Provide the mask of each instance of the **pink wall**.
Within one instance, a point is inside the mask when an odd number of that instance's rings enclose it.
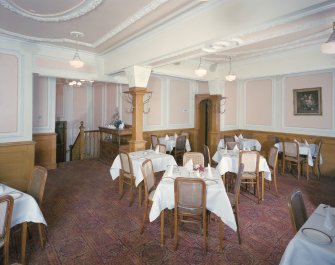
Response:
[[[80,122],[83,121],[85,125],[87,118],[87,90],[83,87],[74,87],[73,90],[73,117],[72,115],[73,120],[73,124],[72,124],[75,131],[75,132],[79,131]],[[76,136],[77,134],[78,133],[73,134]]]
[[[189,123],[189,118],[190,104],[189,106],[190,98],[191,94],[190,96],[189,82],[186,80],[171,79],[170,83],[169,98],[170,99],[168,103],[170,112],[169,115],[169,119],[168,123],[171,124],[182,124]]]
[[[286,78],[285,82],[284,99],[284,125],[287,127],[316,128],[319,129],[331,129],[332,127],[333,114],[332,111],[333,100],[332,85],[333,87],[332,73],[328,73],[323,73],[310,75],[294,76]],[[322,87],[322,116],[318,115],[314,116],[308,115],[304,116],[298,115],[293,115],[293,89],[306,88],[313,88],[316,87]]]
[[[225,105],[222,108],[222,110],[225,109],[224,118],[224,124],[227,125],[236,125],[237,121],[237,83],[235,82],[225,82],[225,91],[224,96],[226,96],[227,97]]]
[[[204,82],[200,81],[198,83],[198,94],[208,94],[209,92],[208,82]]]
[[[0,53],[0,79],[2,83],[0,87],[0,133],[8,133],[17,132],[18,128],[18,65],[18,59],[15,55],[3,54]]]
[[[44,127],[48,126],[48,78],[35,75],[34,76],[33,83],[34,81],[33,90],[33,127]]]
[[[124,93],[122,96],[122,120],[123,120],[125,124],[132,125],[132,113],[129,112],[130,103],[127,102],[127,100],[125,100],[126,96]],[[128,85],[122,85],[122,92],[129,91],[129,89]]]
[[[161,82],[160,78],[155,77],[151,76],[149,80],[148,85],[148,89],[153,92],[150,100],[147,105],[146,103],[145,110],[147,111],[149,106],[150,112],[147,114],[143,114],[147,116],[146,122],[147,120],[147,126],[156,125],[160,125],[162,124],[161,117],[161,103],[162,105],[161,99],[161,95],[162,91]]]
[[[102,116],[104,103],[103,93],[103,89],[105,85],[102,83],[94,83],[93,86],[93,129],[98,129],[98,127],[104,125],[106,122],[102,120]]]
[[[108,123],[112,122],[113,118],[114,113],[115,115],[115,111],[117,100],[117,91],[116,84],[112,83],[107,83],[106,96],[107,100],[106,111],[106,122]]]
[[[63,83],[60,83],[56,84],[56,117],[58,120],[64,117],[64,110],[63,93],[63,89],[64,84]]]
[[[272,80],[268,79],[262,80],[254,80],[246,82],[246,95],[245,93],[246,104],[245,108],[246,122],[247,125],[261,125],[272,126]]]

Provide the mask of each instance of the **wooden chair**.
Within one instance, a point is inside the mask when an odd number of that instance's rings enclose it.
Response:
[[[297,191],[292,192],[290,196],[288,201],[288,205],[293,231],[296,233],[306,221],[308,218],[305,207],[302,192],[299,190],[295,190]]]
[[[232,150],[236,147],[234,146],[238,146],[238,142],[227,142],[226,145],[227,150]]]
[[[172,154],[173,154],[178,165],[180,165],[182,162],[184,153],[186,152],[186,137],[185,135],[181,135],[177,137],[176,142],[175,148],[173,149]]]
[[[190,135],[189,133],[190,132],[181,132],[181,135],[187,136],[186,137],[188,140]]]
[[[28,185],[27,193],[33,197],[37,202],[40,208],[41,208],[43,199],[46,182],[48,173],[47,174],[47,169],[41,166],[35,166],[32,173],[32,176]],[[38,223],[38,229],[40,240],[41,246],[44,247],[45,239],[44,241],[45,227],[42,223]]]
[[[203,153],[204,155],[204,164],[205,166],[212,165],[212,163],[209,147],[206,145],[204,145]]]
[[[321,149],[323,144],[321,140],[320,140],[318,144],[318,148],[317,152],[313,158],[313,168],[314,174],[316,174],[319,181],[320,179],[321,172],[320,169],[320,163]]]
[[[292,164],[297,166],[298,174],[298,180],[300,179],[301,169],[302,165],[306,162],[306,170],[307,180],[309,180],[309,168],[306,156],[301,156],[299,153],[299,144],[296,142],[283,142],[283,165],[282,172],[284,175],[286,163],[289,163],[289,168],[291,169]]]
[[[174,213],[174,235],[175,249],[177,249],[178,243],[178,231],[180,222],[187,223],[193,223],[197,222],[202,224],[203,240],[204,252],[207,253],[207,244],[206,235],[207,231],[206,224],[206,186],[205,182],[201,179],[197,178],[176,178],[174,185],[175,204]]]
[[[258,204],[260,200],[260,190],[259,185],[260,181],[259,176],[259,164],[260,156],[259,152],[255,151],[240,151],[239,158],[239,165],[243,163],[244,165],[244,171],[241,177],[241,184],[246,184],[248,189],[248,185],[250,185],[254,187],[254,195],[255,193],[255,189],[256,187],[257,191]]]
[[[142,163],[141,169],[144,180],[144,189],[145,193],[144,206],[144,211],[143,220],[140,232],[142,234],[144,231],[145,222],[147,218],[148,212],[149,203],[152,203],[152,199],[154,195],[155,191],[154,187],[155,181],[154,173],[153,168],[152,162],[149,158]]]
[[[156,147],[157,149],[157,146],[160,153],[164,153],[165,155],[166,151],[166,145],[162,144],[157,144]]]
[[[4,265],[8,265],[9,263],[9,250],[10,234],[10,230],[14,201],[12,196],[8,195],[5,195],[0,197],[0,245],[3,249],[3,263]]]
[[[242,162],[239,166],[238,172],[236,176],[234,188],[233,192],[227,192],[228,197],[230,201],[234,214],[237,226],[237,231],[239,244],[241,244],[241,238],[239,229],[238,214],[238,200],[240,191],[241,181],[241,177],[243,173],[244,169],[244,165]],[[220,236],[220,249],[222,252],[223,247],[222,236],[222,223],[220,220],[219,224]]]
[[[277,148],[274,146],[273,145],[270,149],[268,157],[268,165],[271,172],[271,174],[273,177],[273,179],[275,187],[276,193],[278,194],[277,180],[278,168],[278,148]],[[269,184],[270,186],[270,181]]]
[[[152,135],[150,136],[151,138],[152,149],[155,150],[157,144],[159,144],[159,140],[157,135]]]
[[[235,137],[233,136],[229,136],[225,135],[224,138],[224,143],[227,144],[229,142],[235,142]]]
[[[127,152],[120,151],[121,168],[120,172],[119,181],[119,190],[120,198],[121,200],[124,194],[125,193],[123,188],[124,184],[126,184],[131,187],[130,188],[130,199],[129,206],[131,206],[134,200],[135,179],[134,175],[133,174],[133,170],[131,158]],[[140,185],[139,190],[139,204],[141,207],[142,199],[142,189]],[[143,184],[138,184],[141,185]]]
[[[190,160],[194,161],[193,162],[193,165],[200,165],[204,166],[204,155],[202,153],[198,152],[185,152],[183,156],[183,166]]]

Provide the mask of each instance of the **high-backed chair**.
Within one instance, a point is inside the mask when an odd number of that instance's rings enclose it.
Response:
[[[320,160],[321,152],[322,144],[323,146],[321,139],[318,143],[318,148],[317,152],[313,157],[313,168],[314,172],[317,176],[318,180],[320,180],[321,171],[320,170]]]
[[[41,209],[44,193],[47,177],[47,169],[41,166],[35,166],[33,170],[32,175],[30,181],[28,185],[27,193],[33,197],[37,202]],[[38,223],[38,229],[41,245],[43,248],[45,242],[44,237],[45,231],[45,227],[42,223]]]
[[[258,151],[240,151],[239,158],[239,165],[243,163],[244,165],[244,171],[241,177],[241,184],[243,184],[250,185],[254,187],[254,195],[257,188],[257,192],[258,204],[260,200],[260,190],[259,185],[260,181],[259,176],[259,165],[260,155]]]
[[[206,226],[206,186],[205,182],[201,179],[197,178],[176,178],[174,185],[175,204],[174,213],[174,235],[175,249],[177,249],[178,243],[178,231],[180,222],[186,223],[190,223],[199,222],[202,224],[203,240],[204,252],[207,253]]]
[[[286,163],[289,163],[290,169],[291,169],[292,164],[297,166],[298,174],[298,180],[300,179],[301,169],[302,165],[306,162],[306,170],[307,180],[309,180],[309,167],[307,161],[307,157],[299,155],[299,145],[297,142],[291,141],[293,142],[283,142],[283,174],[284,174]]]
[[[203,153],[204,155],[204,164],[205,166],[212,165],[211,157],[209,147],[206,145],[204,145]]]
[[[173,154],[178,165],[180,165],[182,163],[184,152],[185,154],[186,148],[186,136],[184,135],[181,135],[177,136],[175,148],[173,149],[172,154]]]
[[[238,148],[238,142],[227,142],[226,145],[227,150],[233,150],[235,147],[236,145]]]
[[[132,162],[130,157],[128,153],[126,152],[120,151],[121,168],[120,172],[119,181],[119,188],[120,200],[123,196],[125,192],[123,188],[124,184],[130,186],[130,199],[129,206],[131,206],[134,200],[135,179],[133,172]],[[141,189],[139,186],[139,205],[141,205],[142,198]],[[138,184],[141,185],[143,184]]]
[[[190,132],[181,132],[181,135],[187,136],[186,137],[188,140],[190,135],[189,133]]]
[[[158,144],[157,143],[156,148],[158,147],[159,152],[162,153],[166,153],[166,145],[162,144]]]
[[[290,214],[292,227],[294,232],[296,233],[306,221],[308,217],[307,215],[302,193],[300,190],[295,190],[297,191],[292,192],[289,198],[288,203],[289,212]]]
[[[278,148],[277,148],[274,146],[272,146],[269,151],[268,160],[268,165],[271,172],[271,174],[273,177],[273,179],[275,187],[276,193],[278,194],[277,180],[278,170]]]
[[[224,143],[227,144],[229,142],[235,142],[235,137],[233,136],[224,135]]]
[[[184,165],[190,160],[192,160],[194,166],[195,165],[200,165],[204,166],[204,155],[202,153],[198,152],[185,152],[183,156],[183,165]]]
[[[155,181],[154,173],[153,168],[152,162],[149,158],[142,163],[141,169],[144,181],[144,189],[145,193],[144,206],[144,211],[143,220],[140,232],[142,234],[144,231],[145,222],[147,218],[149,204],[153,202],[152,201],[155,191],[154,187]]]
[[[151,136],[151,141],[152,149],[155,150],[157,144],[159,144],[159,140],[157,136],[158,135],[151,135],[150,138]]]
[[[8,265],[9,263],[9,252],[10,232],[10,228],[12,216],[13,207],[14,203],[13,197],[9,195],[5,195],[0,197],[0,245],[3,249],[3,263],[4,265]]]

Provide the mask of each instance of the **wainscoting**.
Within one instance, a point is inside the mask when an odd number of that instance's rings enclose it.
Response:
[[[33,139],[36,143],[35,154],[35,163],[36,165],[40,165],[45,167],[48,169],[53,169],[57,168],[56,157],[56,133],[41,133],[37,134],[33,134]]]

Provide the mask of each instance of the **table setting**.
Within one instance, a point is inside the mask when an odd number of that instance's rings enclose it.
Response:
[[[250,139],[244,138],[241,134],[238,136],[234,135],[235,142],[239,143],[238,144],[238,148],[241,150],[245,150],[249,151],[254,150],[260,151],[261,150],[261,146],[260,142],[256,139]],[[217,149],[222,149],[226,147],[226,145],[224,139],[220,139],[219,143],[218,144]]]
[[[178,136],[176,133],[174,136],[165,135],[165,137],[160,137],[159,139],[159,143],[162,144],[166,145],[166,150],[167,152],[171,152],[176,145],[176,140]],[[187,152],[191,151],[191,147],[190,144],[189,139],[186,139],[186,142],[185,147]]]

